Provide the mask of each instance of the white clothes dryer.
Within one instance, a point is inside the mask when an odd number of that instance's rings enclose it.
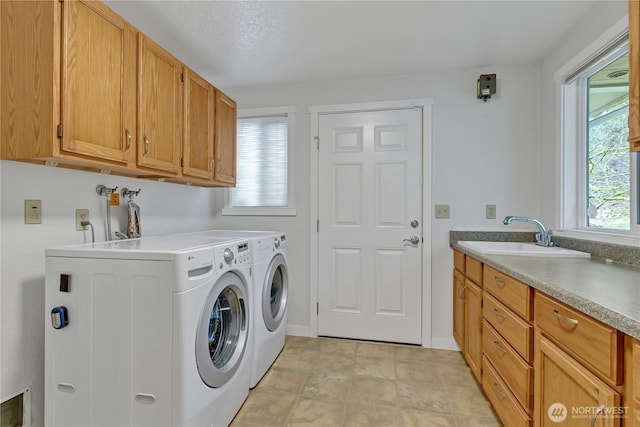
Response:
[[[47,316],[45,339],[45,426],[228,426],[248,395],[251,378],[252,315],[249,302],[251,298],[251,253],[248,240],[216,239],[185,235],[175,235],[54,248],[46,251],[45,297]]]
[[[250,240],[253,263],[252,271],[253,281],[253,298],[252,302],[253,320],[253,351],[251,375],[251,389],[255,386],[265,374],[280,353],[284,345],[287,331],[288,270],[287,261],[287,246],[286,233],[273,231],[213,230],[194,233],[204,237],[215,238],[245,238]]]

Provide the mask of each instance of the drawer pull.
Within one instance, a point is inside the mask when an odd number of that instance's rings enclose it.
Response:
[[[458,297],[462,299],[464,296],[464,291],[463,282],[461,282],[458,284],[457,291]]]
[[[562,315],[555,309],[553,311],[554,316],[559,320],[563,322],[569,323],[573,325],[578,325],[579,323],[579,321],[575,319],[570,318]]]
[[[493,310],[495,317],[501,320],[505,320],[505,315],[496,309],[494,308]]]
[[[598,416],[603,412],[605,408],[604,405],[600,405],[596,410],[593,415],[591,420],[590,427],[594,427]]]
[[[497,276],[494,276],[494,279],[497,284],[501,287],[504,287],[506,283],[505,281]]]
[[[493,343],[495,348],[499,351],[503,353],[503,354],[507,352],[507,350],[501,346],[500,346],[499,342],[495,341]]]
[[[143,156],[146,156],[148,152],[150,143],[149,140],[145,134],[143,138],[144,144],[144,149]]]
[[[501,391],[498,389],[498,385],[495,381],[492,386],[493,389],[496,394],[502,399],[506,398],[506,394],[505,394]]]

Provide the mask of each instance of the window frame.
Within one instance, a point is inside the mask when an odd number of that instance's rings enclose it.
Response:
[[[224,189],[224,206],[221,213],[224,216],[296,216],[294,185],[294,129],[296,108],[293,104],[288,106],[282,106],[255,108],[238,109],[238,118],[281,116],[286,116],[288,122],[287,137],[288,141],[287,154],[287,206],[265,206],[257,207],[231,206],[231,192],[233,188]]]
[[[556,138],[557,142],[558,198],[556,217],[556,235],[586,239],[618,244],[640,246],[640,156],[631,154],[630,179],[631,204],[630,208],[631,222],[629,230],[603,229],[586,226],[587,168],[586,160],[587,156],[586,136],[587,128],[582,116],[586,110],[586,94],[583,79],[578,78],[569,83],[565,83],[570,76],[583,75],[588,69],[585,64],[596,65],[598,58],[603,58],[603,54],[619,44],[628,34],[628,18],[624,17],[617,23],[562,67],[555,73],[556,91],[556,101],[558,114]]]

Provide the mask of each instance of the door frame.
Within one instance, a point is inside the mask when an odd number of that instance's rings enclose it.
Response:
[[[421,341],[422,347],[431,348],[432,344],[431,335],[432,290],[431,241],[431,226],[432,148],[432,113],[434,102],[433,98],[421,98],[404,100],[346,104],[309,106],[310,124],[310,222],[309,226],[310,248],[310,319],[309,336],[318,337],[319,265],[319,234],[317,226],[319,217],[319,145],[317,140],[319,133],[319,119],[322,114],[391,110],[414,108],[422,108],[422,175],[423,179],[422,208],[422,234],[428,238],[422,242],[422,337]]]

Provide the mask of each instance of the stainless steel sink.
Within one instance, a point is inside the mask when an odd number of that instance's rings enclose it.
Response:
[[[539,246],[534,243],[516,242],[480,241],[458,241],[459,245],[483,254],[490,255],[512,255],[523,256],[548,257],[590,258],[591,254],[587,253],[554,246],[550,247]]]

